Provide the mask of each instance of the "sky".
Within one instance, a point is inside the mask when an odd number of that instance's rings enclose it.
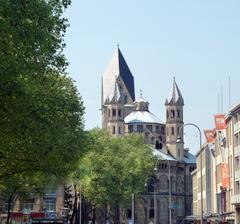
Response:
[[[240,0],[203,0],[199,1],[195,0],[123,0],[119,1],[109,0],[72,0],[72,4],[63,15],[69,20],[70,25],[65,36],[66,47],[65,54],[69,62],[68,72],[75,81],[86,108],[85,119],[85,126],[87,130],[97,126],[101,127],[101,78],[118,44],[125,59],[135,79],[135,93],[137,98],[141,89],[144,97],[150,104],[150,110],[165,123],[165,108],[164,103],[170,92],[174,75],[185,101],[184,112],[184,123],[191,122],[199,126],[201,130],[214,128],[214,120],[213,115],[219,112],[218,96],[223,88],[223,111],[227,112],[230,106],[240,101],[240,62]],[[199,139],[197,130],[190,126],[185,129],[185,142],[194,154],[198,149]],[[231,85],[231,100],[229,104],[229,76]]]

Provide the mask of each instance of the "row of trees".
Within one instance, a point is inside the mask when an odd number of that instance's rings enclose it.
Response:
[[[119,205],[124,207],[128,206],[131,193],[139,193],[154,164],[151,151],[144,145],[141,137],[134,135],[118,139],[113,138],[103,130],[95,129],[89,132],[84,131],[84,108],[82,99],[72,79],[67,75],[66,70],[68,63],[63,53],[64,46],[64,36],[68,23],[62,12],[70,5],[70,0],[1,0],[0,9],[0,142],[0,195],[2,199],[8,198],[8,212],[11,208],[11,204],[16,198],[25,197],[28,192],[41,192],[50,185],[54,186],[67,180],[73,181],[75,190],[81,186],[86,200],[96,207],[113,206]]]

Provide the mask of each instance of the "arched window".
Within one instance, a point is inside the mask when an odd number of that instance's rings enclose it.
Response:
[[[118,117],[121,117],[122,116],[122,112],[121,109],[118,109]]]
[[[171,127],[171,134],[174,135],[174,127]]]
[[[180,118],[180,110],[177,110],[177,117]]]
[[[155,181],[153,180],[155,180],[153,176],[151,179],[150,177],[147,183],[147,191],[150,192],[154,192],[155,188],[154,190],[155,186]]]
[[[115,126],[112,126],[112,134],[115,134],[116,133]]]
[[[160,213],[167,213],[168,211],[168,202],[166,198],[162,198],[162,200],[160,202]]]
[[[112,109],[112,116],[115,117],[116,115],[116,109]]]
[[[177,177],[177,193],[182,193],[183,191],[183,183],[181,177]]]
[[[159,183],[159,189],[163,191],[167,191],[168,187],[168,179],[166,175],[162,175],[159,177],[159,181],[160,185]]]
[[[178,206],[177,212],[177,216],[182,216],[183,214],[183,202],[181,198],[178,198],[177,201],[177,208]]]

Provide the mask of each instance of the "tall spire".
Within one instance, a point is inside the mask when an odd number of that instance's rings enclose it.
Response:
[[[172,89],[169,96],[166,100],[165,104],[167,105],[172,104],[184,105],[184,100],[180,91],[176,82],[175,77],[173,77],[173,84]]]
[[[133,102],[135,99],[134,80],[134,78],[122,54],[120,50],[118,45],[116,50],[111,60],[111,61],[103,75],[103,90],[102,103],[104,104],[106,101],[108,97],[111,90],[115,84],[115,79],[121,77],[126,88]]]
[[[108,103],[116,103],[120,102],[123,98],[121,90],[117,81],[117,77],[115,77],[115,81],[113,86],[112,86],[111,90],[108,95],[107,99],[106,99]]]

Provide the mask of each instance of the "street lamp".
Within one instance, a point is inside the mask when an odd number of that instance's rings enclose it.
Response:
[[[154,196],[154,224],[157,224],[157,207],[156,192],[156,182],[155,178],[151,177],[150,177],[146,180],[151,180],[149,179],[153,180],[153,184],[154,190],[153,192]],[[155,171],[158,169],[155,167],[154,170]],[[145,186],[147,185],[146,183]]]
[[[83,223],[82,222],[82,196],[81,189],[77,194],[79,198],[79,204],[78,208],[79,212],[78,215],[79,213],[79,224]]]
[[[196,128],[198,130],[199,134],[199,139],[200,155],[200,185],[201,201],[201,224],[203,224],[203,193],[202,176],[202,155],[201,151],[202,143],[202,137],[200,128],[195,124],[193,123],[187,123],[183,125],[179,128],[178,136],[179,135],[182,133],[184,127],[187,126],[192,126]],[[177,137],[177,142],[181,142],[181,140],[182,140],[180,136]]]

